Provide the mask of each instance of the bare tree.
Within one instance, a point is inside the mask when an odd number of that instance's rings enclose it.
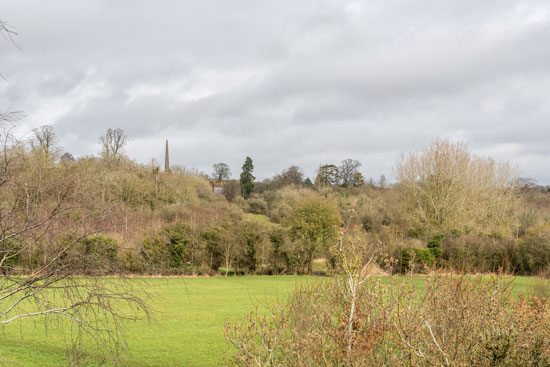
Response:
[[[378,183],[378,187],[382,188],[382,189],[386,188],[387,184],[387,182],[386,178],[384,174],[382,174],[379,178]]]
[[[228,202],[233,202],[234,198],[235,199],[239,192],[240,188],[238,182],[234,181],[228,181],[224,184],[223,193],[225,197]]]
[[[339,175],[343,186],[346,187],[352,183],[355,175],[358,171],[358,168],[361,167],[361,163],[357,160],[351,159],[347,159],[342,161],[339,170]]]
[[[53,127],[49,125],[43,125],[38,128],[34,129],[33,128],[34,138],[31,142],[33,149],[39,150],[45,154],[49,155],[54,147],[57,140]]]
[[[231,176],[231,172],[229,166],[225,163],[220,162],[213,165],[213,176],[220,182],[223,180],[228,180]]]
[[[126,142],[127,137],[125,133],[122,129],[118,128],[114,129],[109,128],[104,135],[100,137],[100,142],[102,146],[102,154],[104,158],[109,159],[115,161],[119,160],[127,141]]]
[[[12,37],[17,35],[17,34],[13,28],[5,21],[1,19],[0,20],[0,34],[4,39],[6,41],[13,44],[15,47],[19,48]],[[5,80],[4,76],[0,73],[0,78],[4,79]]]
[[[300,186],[304,184],[304,174],[303,170],[299,167],[295,165],[289,167],[284,170],[279,174],[275,175],[270,182],[273,188],[279,188],[284,186],[291,185]]]
[[[396,168],[396,175],[400,183],[403,204],[410,216],[411,220],[429,231],[433,230],[440,231],[479,227],[488,231],[503,226],[510,227],[516,200],[515,188],[517,175],[514,168],[507,162],[496,162],[489,158],[478,157],[470,153],[464,143],[453,143],[441,139],[426,148],[402,157]]]
[[[17,34],[13,28],[5,21],[1,19],[0,20],[0,33],[4,38],[7,41],[11,43],[15,44],[14,39],[13,41],[13,36],[17,35]]]
[[[364,283],[369,279],[372,274],[369,270],[369,268],[376,258],[378,246],[369,244],[361,231],[353,226],[347,225],[343,230],[337,246],[336,253],[338,260],[338,264],[341,268],[342,274],[336,277],[338,288],[347,304],[347,306],[344,310],[344,314],[347,318],[345,331],[346,347],[346,360],[350,360],[356,332],[354,329],[356,323],[358,298],[361,296]]]
[[[99,203],[95,199],[99,194],[93,192],[98,185],[85,169],[60,164],[38,165],[32,160],[40,158],[28,154],[24,143],[16,139],[11,133],[12,123],[17,114],[2,114],[0,119],[0,269],[3,275],[0,279],[0,328],[16,321],[29,318],[41,320],[51,325],[68,325],[62,319],[68,320],[71,330],[66,336],[75,343],[68,346],[75,351],[74,357],[79,357],[83,347],[93,342],[107,353],[116,356],[122,347],[121,326],[124,319],[138,317],[141,312],[147,313],[147,308],[142,298],[137,296],[131,284],[122,280],[110,281],[102,277],[106,268],[106,259],[95,252],[87,252],[81,245],[87,238],[105,228],[106,213],[112,209],[112,205]]]
[[[299,186],[303,184],[303,180],[304,174],[303,170],[299,167],[295,165],[292,166],[286,169],[281,173],[281,177],[284,183]]]

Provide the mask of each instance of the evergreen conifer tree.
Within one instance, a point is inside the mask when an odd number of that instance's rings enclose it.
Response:
[[[254,181],[255,177],[251,174],[254,168],[252,160],[250,157],[246,157],[246,159],[242,167],[242,172],[240,176],[240,180],[241,192],[242,196],[247,200],[254,188]]]

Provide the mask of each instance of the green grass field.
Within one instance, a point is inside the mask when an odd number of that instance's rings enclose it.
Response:
[[[277,298],[285,297],[299,284],[323,278],[287,276],[246,276],[239,277],[143,279],[131,280],[141,282],[156,293],[156,297],[151,301],[151,307],[156,310],[156,322],[139,321],[128,324],[127,335],[129,351],[126,356],[127,366],[216,366],[228,351],[223,334],[223,326],[226,320],[236,320],[248,314],[255,306],[265,304]],[[62,366],[67,364],[65,347],[61,336],[54,330],[45,330],[43,324],[28,321],[12,324],[0,333],[0,356],[18,366]],[[532,278],[517,278],[514,283],[516,292],[527,292],[532,282]]]

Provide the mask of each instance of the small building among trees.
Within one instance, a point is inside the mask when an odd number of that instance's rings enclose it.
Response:
[[[225,193],[224,192],[223,181],[210,181],[211,189],[212,187],[212,192],[215,194],[221,195]]]

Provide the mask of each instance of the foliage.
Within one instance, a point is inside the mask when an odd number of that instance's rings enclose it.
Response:
[[[365,180],[361,172],[355,172],[352,178],[351,183],[352,186],[357,187],[365,185]]]
[[[411,271],[420,271],[431,268],[436,262],[436,257],[433,252],[429,249],[406,248],[400,250],[400,272],[405,273]]]
[[[255,177],[251,174],[254,168],[252,160],[250,157],[246,157],[245,161],[242,167],[242,172],[240,177],[241,194],[246,200],[254,190],[254,183]]]
[[[231,172],[229,166],[225,163],[220,162],[213,165],[213,177],[217,179],[220,183],[223,179],[224,180],[230,179],[231,175]]]
[[[357,170],[363,165],[357,160],[351,159],[347,159],[342,161],[340,166],[338,169],[338,174],[339,178],[342,182],[342,187],[347,187],[350,185],[358,186],[365,183],[361,173]]]
[[[442,254],[441,245],[441,240],[445,237],[442,235],[435,235],[433,238],[428,241],[427,247],[432,254],[434,258],[434,259],[438,260],[441,258]]]
[[[233,202],[237,196],[237,195],[239,191],[239,186],[237,182],[233,181],[228,181],[224,183],[223,192],[224,196],[229,203]]]
[[[8,273],[12,273],[16,270],[16,266],[19,260],[21,251],[23,249],[23,245],[16,235],[6,239],[0,242],[0,270],[4,276]]]
[[[251,199],[253,200],[249,200],[248,204],[250,209],[249,208],[250,213],[257,214],[266,214],[267,212],[267,204],[264,200],[258,199]]]
[[[320,166],[315,180],[315,187],[322,187],[339,184],[338,183],[340,179],[338,167],[333,164],[326,164]]]
[[[363,229],[369,241],[378,241],[394,257],[411,261],[410,267],[405,263],[403,270],[425,271],[425,266],[476,272],[503,271],[519,274],[535,274],[550,266],[547,229],[550,225],[550,195],[542,188],[527,180],[516,190],[514,184],[498,186],[507,171],[499,168],[508,166],[470,155],[465,149],[442,143],[413,155],[400,163],[408,162],[404,167],[433,169],[423,180],[409,180],[405,174],[401,183],[383,188],[352,183],[346,188],[337,185],[340,176],[331,165],[322,166],[320,177],[333,177],[314,190],[301,182],[303,176],[301,168],[293,166],[260,185],[249,201],[240,195],[237,181],[224,181],[224,197],[212,194],[208,180],[191,170],[175,167],[170,174],[162,173],[156,163],[141,165],[120,155],[116,166],[109,160],[87,157],[72,160],[60,158],[55,143],[43,149],[39,140],[21,141],[10,137],[2,165],[7,163],[11,186],[5,186],[0,206],[4,213],[16,208],[21,224],[28,220],[35,222],[56,207],[56,201],[66,193],[63,211],[40,239],[31,243],[24,237],[5,241],[1,252],[15,254],[1,267],[5,273],[27,273],[43,265],[54,248],[61,232],[77,222],[86,220],[86,232],[81,239],[100,235],[112,240],[117,253],[114,261],[104,259],[103,273],[214,274],[220,272],[228,275],[251,271],[253,262],[257,273],[311,273],[314,258],[331,263],[333,256],[327,249],[336,242],[336,234],[326,235],[326,228],[315,225],[323,215],[315,210],[304,211],[304,202],[314,202],[331,208],[333,215]],[[261,215],[260,231],[263,237],[254,247],[256,260],[251,262],[252,252],[240,231],[249,214]],[[426,206],[448,212],[443,222],[436,224],[417,212]],[[186,228],[183,242],[174,244],[165,228],[179,224]],[[269,234],[274,227],[282,232],[281,240],[271,241]],[[357,202],[356,212],[351,215],[346,211],[350,202]],[[433,206],[428,205],[431,199],[423,194],[442,198]],[[472,169],[466,178],[454,172]],[[447,187],[445,176],[457,182]],[[53,130],[44,128],[45,133],[55,137]],[[456,198],[457,193],[465,193],[466,199]],[[471,196],[484,205],[474,205]],[[334,231],[340,223],[339,219],[333,222]],[[5,226],[19,223],[14,219]],[[466,189],[472,182],[475,188]]]
[[[97,265],[88,270],[95,274],[112,274],[118,271],[118,264],[117,257],[119,245],[111,238],[100,235],[96,235],[94,236],[90,236],[82,240],[77,247],[78,256],[82,256],[92,263]]]
[[[259,224],[253,221],[245,221],[240,226],[238,236],[240,242],[243,250],[240,257],[239,262],[247,271],[252,273],[256,271],[258,258],[259,248],[264,238],[264,234]]]
[[[180,222],[174,224],[165,226],[162,231],[146,238],[142,244],[142,254],[146,262],[152,270],[163,273],[181,273],[186,260],[186,253],[192,241],[190,237],[189,228],[184,224]]]
[[[298,264],[303,267],[307,267],[307,271],[311,274],[314,255],[327,256],[329,247],[335,242],[337,237],[336,227],[341,223],[341,219],[337,209],[333,204],[320,198],[313,198],[299,201],[286,222],[289,227],[289,234],[295,245],[295,255]]]
[[[292,265],[290,259],[287,246],[288,244],[288,236],[285,230],[281,228],[276,227],[271,230],[268,235],[272,248],[272,254],[270,260],[271,261],[270,265],[271,269],[274,273],[279,274],[285,273],[289,271]]]

